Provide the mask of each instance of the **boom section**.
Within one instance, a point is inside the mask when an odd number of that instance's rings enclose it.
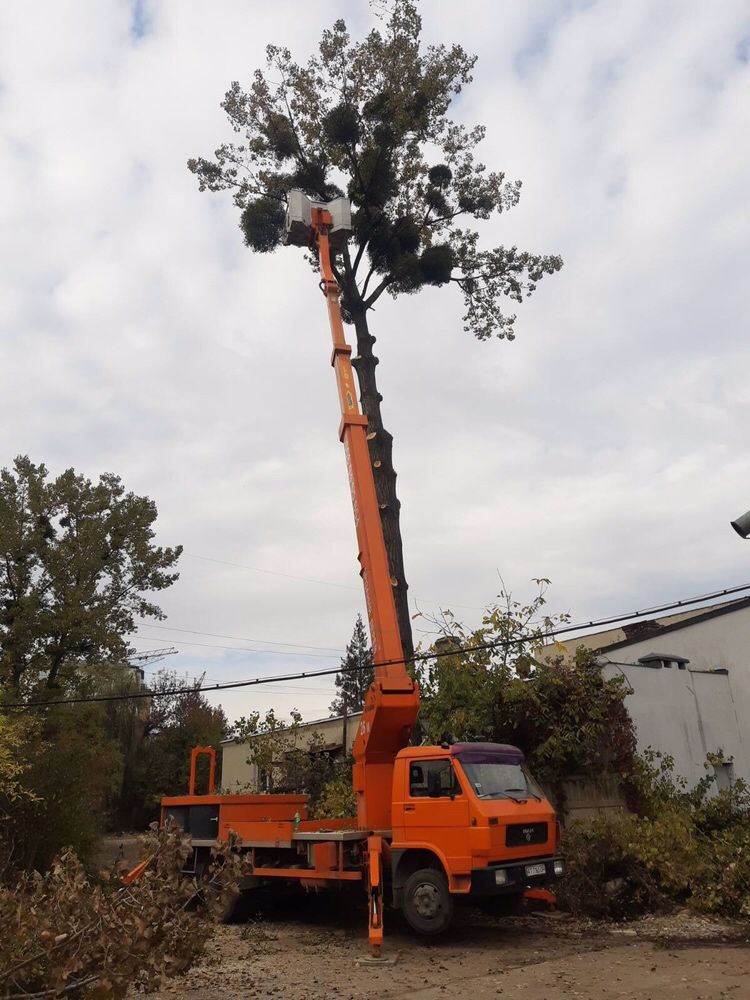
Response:
[[[394,757],[408,742],[419,707],[419,691],[405,666],[389,566],[368,444],[367,419],[360,411],[351,360],[352,347],[346,342],[340,307],[340,289],[332,267],[328,233],[332,220],[327,209],[314,207],[311,213],[312,229],[319,256],[321,287],[326,299],[333,347],[332,356],[341,410],[339,437],[345,448],[358,545],[360,572],[364,586],[375,668],[375,680],[368,693],[354,745],[354,784],[358,805],[358,821],[361,828],[385,829],[390,827]]]
[[[379,676],[401,675],[405,673],[397,615],[367,439],[367,418],[360,411],[351,360],[352,348],[346,341],[340,309],[340,289],[332,269],[327,229],[331,222],[329,213],[325,209],[312,208],[312,220],[318,246],[322,289],[326,298],[333,348],[331,360],[335,372],[341,411],[339,438],[344,445],[347,463],[359,552],[360,574],[363,580],[376,669]]]

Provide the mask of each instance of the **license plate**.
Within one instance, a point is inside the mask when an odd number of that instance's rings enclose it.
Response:
[[[546,874],[546,865],[542,863],[540,864],[527,865],[525,868],[525,873],[527,877],[531,877]]]

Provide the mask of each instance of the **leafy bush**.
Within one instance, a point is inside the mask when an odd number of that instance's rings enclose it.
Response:
[[[0,780],[0,874],[5,867],[44,870],[65,847],[72,847],[79,856],[86,860],[98,840],[105,821],[104,806],[107,795],[113,792],[120,774],[122,759],[118,743],[106,732],[103,707],[97,705],[79,705],[47,710],[43,719],[25,715],[4,723],[4,731],[13,732],[16,792],[9,795],[12,786]]]
[[[247,744],[248,755],[247,762],[257,767],[259,776],[257,787],[252,787],[252,791],[306,794],[310,796],[310,809],[314,808],[326,784],[336,776],[336,760],[326,751],[324,738],[319,731],[309,732],[302,727],[302,715],[295,709],[291,711],[289,723],[280,717],[271,708],[263,716],[257,711],[239,719],[230,733],[236,742]]]
[[[182,833],[164,830],[156,834],[153,860],[142,876],[127,888],[111,873],[103,872],[100,880],[91,880],[73,852],[62,853],[46,874],[22,874],[14,886],[0,889],[0,970],[0,991],[9,996],[67,995],[96,997],[102,999],[123,997],[131,984],[147,988],[158,987],[165,979],[184,971],[201,951],[209,931],[211,910],[225,908],[241,874],[239,856],[232,843],[221,846],[199,882],[180,875],[190,849]]]
[[[682,902],[699,911],[735,918],[750,918],[750,793],[744,782],[736,781],[732,787],[712,795],[713,779],[707,778],[691,791],[673,773],[673,761],[651,754],[637,763],[638,789],[642,806],[641,815],[626,813],[573,825],[565,831],[563,850],[567,859],[567,874],[560,893],[561,903],[574,912],[599,917],[624,918]]]
[[[422,693],[420,724],[428,742],[438,742],[445,738],[470,741],[485,740],[513,744],[523,750],[534,773],[550,789],[558,807],[563,807],[563,783],[570,775],[598,775],[605,769],[624,777],[630,776],[635,760],[635,732],[624,702],[627,691],[623,677],[605,678],[593,652],[580,646],[572,661],[560,655],[541,660],[543,638],[569,619],[564,615],[552,618],[543,614],[547,580],[538,579],[538,593],[525,605],[502,590],[497,603],[486,609],[480,628],[467,631],[449,611],[430,622],[441,635],[431,649],[440,655],[419,665],[416,671]]]
[[[347,760],[343,772],[336,775],[324,784],[317,799],[310,809],[310,813],[313,818],[326,818],[324,819],[355,817],[357,812],[356,796],[353,789],[350,764]]]

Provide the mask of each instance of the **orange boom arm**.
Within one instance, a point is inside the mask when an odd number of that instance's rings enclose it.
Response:
[[[312,207],[311,226],[319,255],[322,289],[327,301],[333,346],[332,363],[335,370],[341,409],[339,436],[345,447],[359,551],[360,572],[364,585],[375,667],[375,679],[368,692],[353,749],[355,762],[353,774],[360,829],[386,830],[391,828],[392,775],[395,756],[408,742],[419,708],[419,690],[405,666],[389,567],[367,439],[367,419],[359,410],[351,362],[351,349],[345,338],[339,301],[340,290],[331,266],[329,234],[332,224],[331,214],[326,208]]]

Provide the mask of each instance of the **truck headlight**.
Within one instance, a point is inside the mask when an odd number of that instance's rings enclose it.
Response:
[[[563,859],[553,861],[553,868],[555,876],[562,876],[565,869]]]
[[[507,873],[504,869],[500,869],[495,871],[495,879],[496,885],[503,885],[507,884],[508,878]]]

